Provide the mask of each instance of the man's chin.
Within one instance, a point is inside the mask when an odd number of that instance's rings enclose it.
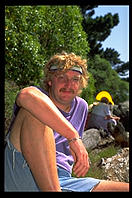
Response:
[[[70,104],[72,101],[74,97],[73,97],[66,95],[64,96],[63,96],[59,99],[61,99],[61,103],[66,104]]]

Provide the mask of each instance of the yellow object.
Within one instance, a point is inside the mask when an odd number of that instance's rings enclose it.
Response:
[[[113,105],[114,105],[114,103],[110,94],[106,91],[102,91],[98,93],[96,97],[96,100],[100,101],[103,97],[107,98],[109,102]]]

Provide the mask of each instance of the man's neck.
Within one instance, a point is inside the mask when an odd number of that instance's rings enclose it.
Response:
[[[57,107],[61,110],[67,113],[69,112],[71,108],[71,104],[61,104],[56,101],[52,96],[50,92],[49,91],[49,96],[52,101],[56,106]]]

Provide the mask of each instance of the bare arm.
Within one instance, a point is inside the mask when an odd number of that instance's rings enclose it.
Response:
[[[34,87],[28,87],[21,90],[19,95],[18,96],[16,101],[18,105],[19,106],[24,108],[40,121],[46,125],[53,129],[68,139],[74,138],[75,137],[79,137],[78,133],[77,132],[70,122],[69,123],[66,119],[60,112],[47,95],[44,94],[36,88]]]
[[[108,115],[104,118],[107,120],[111,119],[120,120],[120,117],[116,116]]]

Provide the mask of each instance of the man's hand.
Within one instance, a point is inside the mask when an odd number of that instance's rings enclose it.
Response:
[[[84,177],[88,171],[90,167],[88,154],[82,142],[82,140],[78,139],[74,141],[72,141],[69,143],[70,147],[70,150],[72,155],[74,159],[74,165],[73,170],[74,174],[78,177],[82,176]]]

